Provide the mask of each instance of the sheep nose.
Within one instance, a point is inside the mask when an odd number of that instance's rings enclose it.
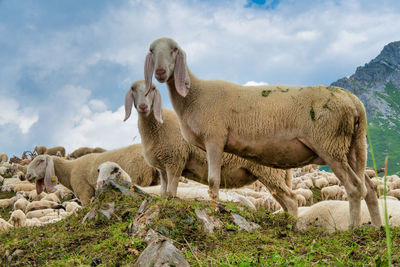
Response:
[[[155,73],[157,73],[155,74],[159,76],[165,74],[166,72],[166,70],[162,68],[157,68]]]
[[[145,104],[140,104],[139,107],[141,110],[145,110],[149,107]]]

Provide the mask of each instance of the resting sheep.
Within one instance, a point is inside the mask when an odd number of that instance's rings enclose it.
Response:
[[[45,154],[45,153],[47,149],[45,146],[35,146],[34,151],[35,152],[39,155]]]
[[[319,202],[308,208],[299,208],[299,217],[297,225],[299,230],[306,230],[312,225],[325,228],[329,232],[333,232],[337,230],[347,230],[349,227],[349,205],[348,201],[329,200]],[[394,226],[400,226],[400,201],[387,199],[387,204],[389,221],[389,225]],[[367,206],[363,199],[361,207],[361,224],[371,224],[371,220]],[[383,212],[382,205],[380,205],[380,212],[379,216],[383,219]]]
[[[360,223],[361,199],[364,197],[369,207],[373,225],[380,226],[382,222],[379,215],[378,200],[370,182],[364,179],[364,173],[366,162],[366,114],[363,104],[356,96],[341,88],[329,86],[318,86],[310,87],[273,85],[258,87],[246,87],[223,81],[198,79],[187,67],[185,53],[173,39],[161,38],[151,44],[150,51],[146,57],[144,70],[147,94],[152,90],[152,75],[155,70],[155,77],[159,82],[167,84],[172,104],[179,120],[181,132],[186,141],[202,148],[207,152],[208,174],[208,182],[214,198],[218,197],[223,150],[267,166],[286,169],[304,166],[308,164],[328,165],[343,184],[348,192],[350,215],[350,228],[357,227]]]
[[[114,180],[118,181],[119,180],[123,180],[130,183],[131,179],[129,175],[117,164],[116,163],[107,161],[107,162],[102,163],[98,168],[98,176],[96,186],[96,190],[102,186],[104,182],[108,181],[109,180]]]
[[[17,210],[13,211],[8,222],[14,226],[15,227],[21,227],[36,226],[40,226],[41,224],[41,222],[37,219],[36,218],[32,219],[27,219],[26,215],[20,210]]]
[[[88,154],[95,153],[102,153],[108,151],[104,149],[99,147],[94,148],[86,147],[82,147],[75,150],[71,153],[69,154],[67,158],[70,159],[76,159]]]
[[[90,198],[94,195],[98,174],[97,169],[100,164],[107,161],[112,161],[117,163],[128,173],[131,178],[133,183],[143,186],[147,186],[158,183],[158,175],[156,170],[148,166],[143,158],[140,143],[123,148],[108,151],[103,153],[89,154],[72,161],[57,157],[52,157],[48,155],[39,155],[29,164],[26,177],[29,181],[35,178],[37,193],[41,193],[45,186],[48,192],[54,192],[58,181],[63,185],[74,192],[85,206],[90,202]]]
[[[161,175],[161,195],[176,196],[179,179],[182,176],[204,184],[208,184],[207,175],[207,162],[206,153],[198,147],[188,144],[183,138],[180,133],[178,120],[175,113],[172,110],[162,109],[160,92],[153,84],[151,93],[145,96],[145,82],[141,80],[133,83],[126,95],[125,102],[125,121],[130,117],[133,102],[139,114],[138,126],[142,142],[144,156],[149,164],[159,170]],[[291,176],[290,171],[275,169],[263,166],[231,154],[224,153],[222,157],[222,183],[219,185],[223,188],[238,188],[252,183],[257,180],[264,184],[271,192],[284,209],[295,216],[297,215],[297,203],[296,196],[291,190]]]
[[[0,163],[7,162],[8,160],[8,155],[4,153],[0,153]]]
[[[13,227],[13,225],[4,220],[5,219],[0,218],[0,232],[3,231],[5,231]]]
[[[29,202],[29,201],[24,198],[20,198],[22,199],[19,199],[15,202],[13,206],[13,210],[19,210],[17,209],[24,211],[25,211],[27,206],[28,206]]]

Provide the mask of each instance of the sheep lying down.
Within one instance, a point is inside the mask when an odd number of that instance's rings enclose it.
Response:
[[[308,229],[312,225],[325,228],[329,232],[334,232],[338,230],[344,231],[349,229],[349,201],[331,200],[319,202],[309,207],[303,207],[299,208],[298,219],[299,217],[298,224],[299,229],[304,230]],[[387,199],[389,222],[390,226],[400,226],[400,201],[391,199]],[[364,199],[361,204],[361,224],[371,224],[371,220],[366,203],[365,203]],[[384,220],[383,214],[384,208],[383,199],[379,199],[379,208],[382,220]]]
[[[219,200],[223,202],[238,202],[254,210],[255,210],[261,205],[265,206],[264,203],[270,203],[267,208],[272,206],[274,211],[278,210],[282,207],[275,200],[270,193],[266,192],[257,192],[248,188],[244,188],[230,189],[220,189]],[[209,188],[208,186],[194,181],[190,181],[187,183],[179,183],[177,190],[177,197],[181,199],[193,199],[209,201],[211,200],[208,190]],[[161,185],[156,186],[144,187],[138,187],[142,190],[150,194],[161,196]],[[263,199],[262,203],[258,203]]]

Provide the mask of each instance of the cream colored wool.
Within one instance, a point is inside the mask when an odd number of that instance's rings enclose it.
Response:
[[[55,156],[58,156],[65,157],[65,148],[61,146],[56,146],[58,147],[55,147],[47,149],[45,153],[44,154]]]
[[[342,200],[343,196],[343,192],[341,188],[339,186],[335,185],[331,186],[329,186],[322,188],[321,192],[321,196],[322,200]]]
[[[306,200],[307,201],[312,205],[313,203],[313,194],[311,190],[310,189],[306,189],[301,188],[294,190],[293,191],[297,194],[301,194]]]
[[[0,232],[5,231],[6,231],[11,228],[13,227],[13,225],[1,218],[0,219]]]
[[[8,160],[8,155],[4,153],[0,153],[0,163],[7,162]]]
[[[45,154],[45,153],[47,149],[45,146],[36,146],[34,149],[35,152],[39,155]]]
[[[373,225],[381,227],[382,223],[379,213],[377,197],[369,181],[364,179],[364,173],[366,162],[366,113],[363,104],[356,96],[341,88],[329,86],[297,86],[277,85],[246,87],[220,80],[200,80],[188,69],[185,53],[173,39],[161,38],[152,43],[145,61],[145,70],[146,90],[151,91],[151,81],[154,70],[158,81],[167,83],[172,104],[178,117],[182,134],[187,141],[207,151],[208,180],[213,196],[217,198],[221,179],[221,160],[223,151],[233,153],[267,166],[279,168],[291,168],[300,167],[310,164],[329,165],[345,187],[348,194],[350,206],[350,229],[360,225],[360,199],[365,198],[370,208]]]
[[[29,203],[29,201],[23,198],[22,198],[20,199],[19,199],[15,202],[13,206],[13,210],[18,210],[18,209],[22,211],[25,211],[27,206]]]
[[[98,173],[97,169],[100,164],[107,161],[112,161],[117,163],[128,173],[132,180],[132,183],[142,186],[147,186],[158,183],[158,175],[156,170],[147,165],[142,155],[142,149],[140,144],[136,144],[130,146],[101,153],[89,154],[75,160],[67,160],[57,157],[51,157],[47,155],[38,156],[29,164],[27,172],[27,179],[31,179],[35,178],[36,182],[46,187],[48,191],[55,192],[55,186],[57,181],[48,180],[47,186],[45,176],[47,170],[49,174],[49,179],[55,178],[63,185],[74,192],[84,205],[89,204],[91,198],[94,194],[97,181]]]
[[[329,232],[334,232],[338,230],[344,231],[349,229],[349,205],[348,201],[328,200],[319,202],[307,209],[299,208],[299,218],[297,226],[300,230],[304,230],[308,229],[313,225],[324,228]],[[394,226],[400,226],[400,201],[387,199],[389,221],[389,225]],[[361,224],[371,224],[371,220],[367,206],[363,199],[361,207]],[[383,201],[379,199],[380,216],[383,220]]]

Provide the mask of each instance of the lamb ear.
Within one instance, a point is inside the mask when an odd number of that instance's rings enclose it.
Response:
[[[130,88],[126,94],[125,99],[125,116],[124,121],[125,121],[130,117],[132,109],[133,99],[134,101],[132,91]]]
[[[160,91],[156,88],[154,89],[153,106],[153,112],[156,119],[159,123],[163,123],[161,112],[162,110],[162,104]]]
[[[187,96],[188,91],[189,86],[190,88],[190,78],[188,74],[186,60],[186,56],[185,52],[181,49],[179,47],[177,54],[175,64],[174,75],[175,85],[177,92],[183,97]]]
[[[56,190],[55,186],[57,185],[58,179],[55,174],[54,163],[51,157],[49,155],[47,158],[47,164],[45,172],[44,183],[46,188],[49,193],[55,192]]]
[[[152,53],[149,52],[146,57],[145,62],[144,69],[144,73],[146,88],[145,88],[146,93],[145,95],[147,96],[152,86],[152,77],[154,69],[154,63]]]

